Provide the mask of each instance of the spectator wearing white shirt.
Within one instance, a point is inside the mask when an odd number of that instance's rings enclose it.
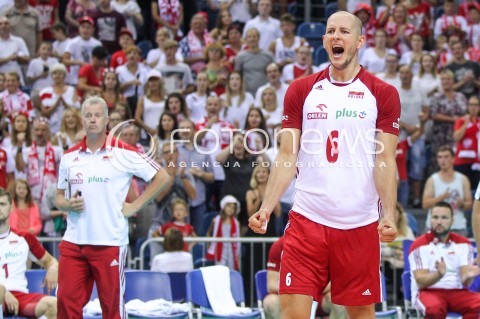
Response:
[[[67,37],[67,32],[66,27],[63,23],[59,22],[54,25],[51,30],[52,34],[52,35],[55,40],[52,44],[52,56],[55,57],[60,60],[63,58],[65,51],[66,53],[66,48],[71,39]]]
[[[144,64],[140,62],[140,49],[136,46],[130,46],[125,51],[127,58],[126,64],[119,66],[116,70],[120,84],[120,89],[122,93],[126,98],[133,114],[135,114],[138,98],[144,95],[144,84],[146,80],[148,69]]]
[[[258,1],[252,0],[245,0],[241,1],[235,0],[220,0],[220,6],[221,10],[229,10],[232,17],[232,22],[239,22],[243,25],[252,19],[252,12],[256,12],[256,2]]]
[[[284,98],[289,85],[281,81],[281,74],[279,66],[275,63],[271,63],[266,66],[265,71],[267,82],[266,84],[259,87],[256,92],[255,97],[255,105],[260,107],[261,103],[261,97],[263,90],[267,87],[272,86],[275,90],[277,97],[277,102],[279,106],[283,109]]]
[[[142,15],[141,10],[136,0],[113,0],[110,4],[113,10],[117,11],[118,13],[122,14],[125,20],[127,29],[131,32],[134,40],[138,39],[137,38],[137,34],[136,27],[142,27],[144,23],[144,20]]]
[[[93,49],[98,46],[102,46],[101,42],[93,37],[94,29],[94,23],[93,19],[87,16],[80,18],[79,35],[72,39],[66,48],[62,61],[69,69],[69,76],[70,84],[75,85],[78,83],[78,74],[80,67],[91,63],[91,54]]]
[[[400,79],[398,73],[398,67],[399,63],[398,60],[398,56],[395,54],[388,54],[386,58],[386,71],[381,73],[377,74],[377,77],[388,83],[392,85],[396,88],[398,89],[401,85]]]
[[[243,37],[246,38],[248,30],[254,28],[258,30],[260,34],[259,46],[261,50],[267,51],[271,43],[277,38],[283,36],[280,26],[280,21],[277,19],[270,16],[272,9],[272,4],[271,0],[259,0],[258,5],[258,15],[254,18],[248,21],[245,25],[243,32]]]
[[[190,253],[183,251],[184,247],[184,242],[182,233],[178,228],[172,227],[166,231],[164,238],[164,252],[155,256],[154,257],[152,262],[151,271],[156,271],[168,273],[171,272],[188,272],[193,270],[193,258]]]
[[[42,116],[48,118],[52,134],[56,134],[60,130],[62,117],[66,109],[78,109],[80,106],[77,99],[77,94],[75,88],[65,83],[67,71],[66,67],[62,63],[57,63],[50,67],[49,73],[52,84],[43,88],[40,92],[40,107]]]
[[[27,73],[27,79],[32,85],[32,90],[37,92],[41,89],[49,86],[53,84],[53,81],[51,77],[49,77],[49,70],[52,65],[58,63],[58,59],[52,57],[52,44],[48,42],[44,42],[40,45],[39,52],[39,57],[35,58],[31,60],[28,66]]]
[[[390,49],[386,47],[387,43],[387,32],[383,29],[377,29],[375,32],[375,47],[366,48],[359,63],[371,73],[375,74],[380,73],[385,71],[386,67],[385,62],[387,54],[396,54],[396,51],[394,49]]]
[[[420,63],[420,67],[419,72],[413,79],[414,83],[413,85],[421,88],[428,98],[436,92],[441,92],[440,77],[437,75],[436,60],[434,56],[430,54],[423,54]]]
[[[273,130],[276,125],[282,122],[283,108],[279,108],[276,98],[275,90],[271,87],[267,87],[262,93],[261,108],[263,114],[265,118],[268,131],[271,140],[273,140]]]
[[[196,91],[186,96],[186,102],[190,115],[190,119],[196,124],[202,122],[208,114],[206,110],[206,104],[207,98],[209,94],[208,83],[208,78],[206,72],[199,72],[196,77]]]
[[[0,46],[3,50],[0,50],[0,72],[4,73],[14,71],[19,75],[21,84],[25,85],[21,68],[19,64],[27,64],[29,61],[29,52],[25,42],[22,38],[15,36],[10,33],[10,23],[7,17],[0,17]]]
[[[462,31],[468,34],[468,25],[467,20],[463,17],[457,14],[457,10],[455,0],[445,0],[443,5],[444,13],[441,17],[436,20],[434,27],[434,38],[436,38],[441,34],[449,35],[458,31]]]
[[[406,64],[410,66],[412,71],[414,75],[418,74],[420,67],[420,60],[423,54],[428,52],[423,51],[424,41],[421,35],[417,33],[413,33],[410,37],[410,47],[413,49],[410,51],[408,51],[402,54],[399,64],[401,65]]]
[[[234,124],[236,128],[244,129],[249,109],[254,106],[254,100],[253,95],[245,91],[245,85],[241,73],[237,71],[233,71],[228,75],[226,88],[226,92],[220,96],[224,105],[221,115],[222,119],[226,121]]]
[[[281,16],[280,22],[280,26],[284,36],[276,38],[270,45],[269,49],[274,57],[276,63],[281,67],[291,63],[295,62],[296,53],[298,48],[301,46],[309,46],[305,39],[300,37],[295,34],[295,30],[296,26],[295,21],[295,17],[288,13]]]
[[[151,68],[157,68],[166,61],[166,57],[164,49],[164,44],[166,40],[171,39],[168,29],[164,28],[161,28],[157,30],[155,37],[155,41],[158,47],[150,50],[147,55],[146,60],[146,64]],[[175,57],[177,61],[182,62],[183,60],[183,56],[180,49],[178,47],[176,52]]]
[[[159,124],[160,117],[165,107],[165,97],[164,86],[161,73],[156,70],[150,70],[147,75],[145,86],[145,95],[139,98],[138,104],[136,109],[135,118],[136,124],[142,128],[146,132],[153,136],[157,135],[158,131],[157,128]],[[146,136],[142,131],[142,137],[146,137]]]
[[[178,43],[174,40],[169,39],[164,42],[163,47],[165,54],[165,58],[164,62],[159,65],[156,69],[161,73],[165,84],[165,90],[167,94],[175,92],[181,93],[185,91],[190,87],[193,86],[193,79],[192,72],[189,66],[186,64],[177,60],[176,57],[178,53]]]

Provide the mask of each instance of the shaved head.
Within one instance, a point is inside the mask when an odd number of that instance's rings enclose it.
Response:
[[[362,33],[362,21],[355,15],[349,12],[345,11],[339,11],[331,15],[327,21],[327,28],[331,19],[336,17],[337,16],[344,17],[352,20],[352,29],[356,31],[359,37]]]

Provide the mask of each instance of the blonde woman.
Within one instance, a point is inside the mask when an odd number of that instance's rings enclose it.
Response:
[[[263,91],[261,95],[261,109],[266,121],[266,123],[270,137],[273,137],[273,130],[274,126],[282,122],[283,110],[282,108],[278,106],[275,88],[271,87],[266,87]]]
[[[60,126],[60,130],[55,134],[55,137],[52,142],[55,145],[61,146],[65,150],[75,145],[75,142],[77,133],[83,130],[82,125],[81,117],[79,111],[75,109],[71,108],[64,111],[61,122]]]
[[[249,109],[253,107],[254,103],[254,98],[250,92],[246,92],[245,84],[241,72],[237,71],[233,71],[228,76],[227,81],[226,92],[219,97],[221,99],[224,106],[222,114],[225,121],[232,123],[238,128],[242,128],[245,127],[247,116]]]
[[[165,107],[165,100],[164,87],[161,74],[156,70],[150,70],[147,76],[147,81],[145,85],[146,94],[139,99],[135,114],[135,118],[136,124],[146,132],[154,136],[157,134],[157,128],[160,117]],[[142,137],[146,137],[146,135],[142,133]]]
[[[270,173],[270,169],[261,164],[266,164],[267,162],[263,163],[258,163],[258,164],[253,171],[250,181],[250,185],[251,189],[247,191],[246,196],[246,201],[248,216],[248,218],[260,209],[262,203],[265,195],[265,192],[268,179]],[[277,204],[273,214],[270,217],[269,223],[273,224],[275,220],[281,218],[281,209],[280,204]],[[267,227],[267,232],[270,231],[271,238],[272,237],[276,236],[275,231],[277,227]]]
[[[433,55],[429,54],[423,54],[420,60],[419,72],[413,79],[413,86],[419,87],[427,94],[428,98],[436,92],[440,92],[441,90],[440,78],[437,73],[436,59]]]

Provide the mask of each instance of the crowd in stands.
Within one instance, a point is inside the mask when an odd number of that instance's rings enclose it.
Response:
[[[325,69],[328,61],[316,66],[313,54],[317,48],[295,30],[299,21],[282,7],[274,13],[272,0],[206,0],[206,6],[199,1],[153,0],[145,7],[133,0],[69,0],[63,19],[59,14],[58,0],[2,0],[0,4],[0,115],[0,186],[11,191],[14,205],[10,226],[37,236],[59,237],[65,229],[65,215],[55,208],[53,200],[60,156],[84,137],[80,115],[80,105],[87,96],[98,95],[105,99],[109,108],[110,131],[123,121],[133,120],[116,130],[116,136],[143,153],[151,153],[173,178],[173,182],[149,205],[130,220],[132,247],[137,239],[165,236],[170,228],[178,228],[184,236],[234,237],[255,236],[247,227],[248,219],[261,205],[268,176],[278,150],[285,92],[292,81]],[[420,228],[414,233],[408,228],[405,210],[422,207],[426,212],[440,201],[448,202],[456,212],[452,230],[471,237],[470,217],[472,194],[480,180],[479,134],[480,130],[480,6],[477,1],[385,0],[375,6],[346,0],[346,7],[362,21],[366,42],[359,55],[360,63],[370,72],[396,87],[400,94],[402,113],[399,123],[401,131],[397,152],[398,180],[398,225],[401,238],[412,239],[426,230]],[[241,262],[239,245],[227,243],[209,246],[208,255],[214,262],[238,269]],[[294,191],[292,183],[272,217],[269,236],[280,236],[287,222]],[[145,188],[144,181],[133,178],[127,201],[133,201]],[[151,243],[150,250],[154,266],[160,267],[160,259],[155,257],[164,250],[159,243]],[[392,268],[402,268],[402,262],[392,257],[400,255],[394,249],[384,253]],[[204,218],[211,211],[219,215],[205,228]],[[180,244],[176,240],[166,251],[177,251]],[[146,20],[153,22],[153,27],[147,28]]]

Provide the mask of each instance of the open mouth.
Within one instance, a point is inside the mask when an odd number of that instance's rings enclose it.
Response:
[[[333,45],[332,52],[334,57],[337,58],[341,57],[342,53],[343,55],[344,49],[344,48],[340,46],[336,45],[334,47]]]

